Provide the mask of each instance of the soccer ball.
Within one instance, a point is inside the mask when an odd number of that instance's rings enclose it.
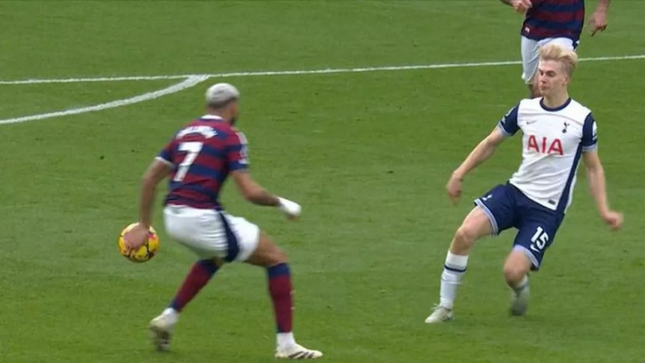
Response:
[[[150,260],[155,256],[159,249],[159,238],[154,228],[150,225],[148,236],[148,241],[137,250],[128,252],[125,246],[123,237],[125,233],[134,227],[138,223],[132,223],[123,229],[118,239],[118,244],[119,252],[126,258],[133,262],[142,263]]]

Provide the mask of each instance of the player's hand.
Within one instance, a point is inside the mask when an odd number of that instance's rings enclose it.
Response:
[[[603,220],[609,225],[612,230],[617,230],[621,228],[623,221],[623,214],[618,212],[610,211],[608,211],[602,215]]]
[[[520,13],[524,13],[529,10],[532,6],[532,4],[531,0],[513,0],[512,2],[512,6],[516,12]]]
[[[288,218],[292,220],[296,219],[300,216],[302,208],[298,203],[289,200],[284,198],[278,197],[280,204],[279,209],[286,214]]]
[[[604,31],[607,27],[606,13],[603,11],[598,11],[594,12],[589,22],[589,26],[591,27],[590,32],[592,37],[599,31]]]
[[[454,206],[461,195],[462,191],[462,178],[457,175],[453,174],[449,180],[447,186],[446,185],[447,192]]]
[[[125,233],[123,237],[125,246],[129,250],[127,251],[137,250],[144,245],[148,238],[149,230],[143,224],[139,223],[131,229]]]

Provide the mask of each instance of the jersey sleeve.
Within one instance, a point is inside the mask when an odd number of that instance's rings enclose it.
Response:
[[[174,136],[158,154],[155,159],[163,162],[169,165],[174,165],[173,161],[174,159],[176,146],[175,148],[175,139]]]
[[[519,130],[518,121],[518,117],[519,103],[517,105],[510,109],[502,118],[497,125],[505,136],[512,136]]]
[[[244,134],[238,131],[233,131],[227,136],[226,143],[226,161],[228,165],[228,169],[231,171],[241,170],[245,170],[249,168],[248,153],[248,143]]]
[[[597,125],[596,121],[591,113],[586,117],[584,122],[583,129],[583,133],[581,142],[582,146],[582,150],[585,152],[595,150],[598,144],[597,135]]]

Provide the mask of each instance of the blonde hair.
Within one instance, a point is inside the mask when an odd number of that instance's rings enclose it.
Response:
[[[566,72],[570,76],[572,75],[577,65],[578,61],[578,55],[574,51],[566,49],[556,44],[549,44],[540,48],[539,52],[539,56],[541,60],[552,61],[556,61],[562,63]]]

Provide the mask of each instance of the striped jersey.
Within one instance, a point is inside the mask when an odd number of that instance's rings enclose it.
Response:
[[[540,40],[553,37],[562,37],[571,38],[575,45],[579,40],[584,25],[585,9],[585,5],[584,0],[532,0],[533,5],[527,12],[522,27],[521,33],[524,37],[535,40]]]
[[[218,198],[222,187],[230,172],[248,168],[247,143],[245,136],[238,130],[218,116],[206,115],[193,121],[178,131],[156,158],[172,166],[169,184],[169,189],[164,204],[178,204],[203,209],[222,209]]]

